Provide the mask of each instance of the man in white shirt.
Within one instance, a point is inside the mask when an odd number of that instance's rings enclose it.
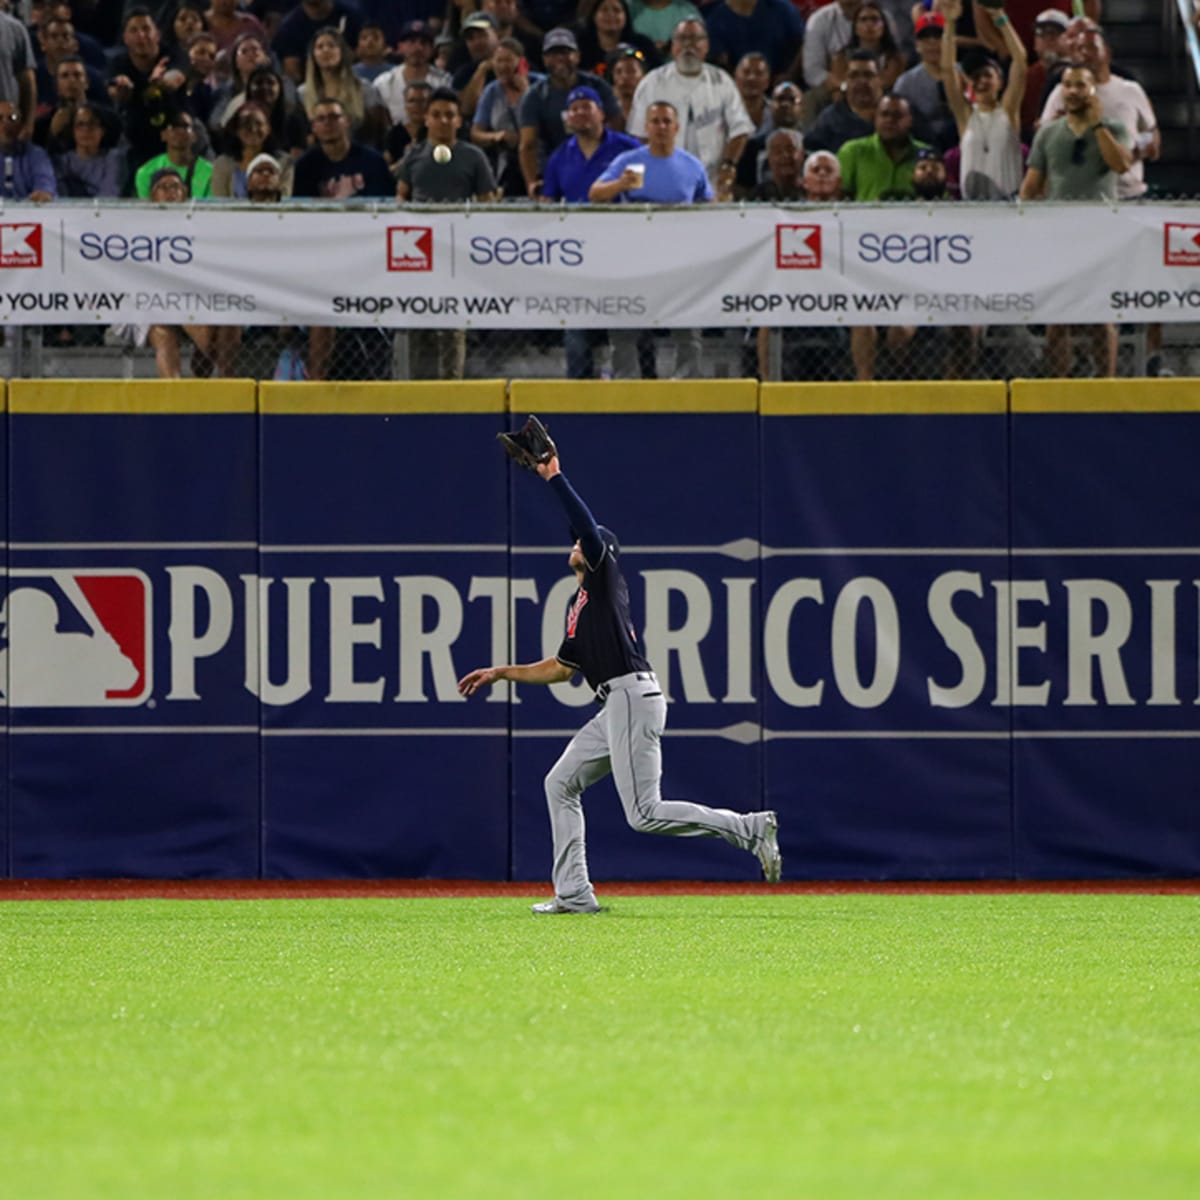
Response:
[[[645,141],[647,134],[646,119],[648,107],[664,101],[675,108],[679,120],[678,146],[699,158],[714,186],[722,166],[737,166],[748,137],[755,129],[732,77],[720,68],[706,63],[709,46],[706,28],[702,20],[691,18],[679,22],[672,35],[671,46],[672,62],[650,72],[642,81],[635,92],[626,130]]]
[[[1102,117],[1120,122],[1130,135],[1133,166],[1116,180],[1118,200],[1135,199],[1147,191],[1144,175],[1144,162],[1157,160],[1161,146],[1161,137],[1152,105],[1143,88],[1134,80],[1114,75],[1111,71],[1111,51],[1098,25],[1088,20],[1075,31],[1072,48],[1079,60],[1090,69],[1094,78]],[[1066,114],[1061,82],[1050,93],[1040,119],[1040,127]]]
[[[402,29],[398,42],[404,62],[380,75],[374,80],[375,86],[388,109],[393,124],[403,123],[405,119],[405,92],[410,83],[428,83],[433,90],[451,86],[450,74],[432,65],[435,47],[433,33],[423,21],[411,21]]]

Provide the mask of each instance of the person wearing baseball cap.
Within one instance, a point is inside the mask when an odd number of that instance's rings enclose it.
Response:
[[[918,62],[901,75],[892,90],[907,99],[915,115],[923,121],[926,140],[944,149],[953,146],[958,139],[954,118],[946,102],[941,50],[945,29],[945,17],[939,10],[920,13],[914,25]]]
[[[468,58],[453,71],[452,86],[460,95],[463,115],[468,118],[473,115],[483,90],[495,77],[491,67],[491,61],[498,44],[495,19],[489,14],[484,12],[474,12],[463,22],[462,37]]]
[[[521,101],[518,116],[520,131],[519,160],[528,195],[536,199],[542,187],[542,171],[548,158],[571,135],[563,121],[569,95],[578,87],[585,86],[595,92],[609,127],[622,131],[624,123],[623,113],[609,84],[596,75],[579,69],[580,56],[575,36],[568,28],[558,27],[548,31],[543,38],[543,56],[547,74],[530,87]]]
[[[376,89],[388,111],[393,125],[402,124],[406,121],[405,97],[410,84],[427,84],[431,90],[452,85],[451,74],[433,65],[435,44],[430,27],[421,21],[409,21],[402,29],[398,44],[402,59],[399,64],[379,75],[374,81]]]
[[[1050,76],[1065,59],[1064,39],[1069,26],[1069,19],[1066,13],[1056,9],[1045,9],[1036,15],[1033,32],[1033,54],[1027,73],[1026,90],[1021,109],[1022,139],[1030,145],[1041,113],[1042,101],[1049,91],[1048,82]]]

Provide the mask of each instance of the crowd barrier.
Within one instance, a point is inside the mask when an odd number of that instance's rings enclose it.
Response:
[[[6,388],[6,568],[0,644],[6,784],[0,797],[0,865],[9,877],[433,877],[544,880],[550,852],[541,778],[595,702],[581,682],[458,696],[454,681],[473,666],[553,654],[571,591],[564,518],[548,488],[507,464],[493,437],[527,411],[543,414],[562,447],[564,468],[601,520],[618,532],[642,637],[669,698],[664,794],[741,809],[776,808],[789,878],[1078,878],[1200,873],[1196,780],[1200,778],[1200,581],[1194,448],[1200,428],[1200,385],[1194,380],[934,384],[578,383],[520,380],[395,385],[10,381]],[[646,837],[629,831],[609,782],[586,798],[590,860],[596,878],[753,878],[756,863],[719,842]]]

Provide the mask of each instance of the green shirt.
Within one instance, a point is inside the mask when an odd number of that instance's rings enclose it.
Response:
[[[151,180],[156,171],[165,168],[174,168],[188,184],[188,172],[191,171],[190,194],[193,198],[209,198],[213,164],[204,158],[197,158],[192,167],[181,169],[171,162],[168,156],[164,153],[144,163],[138,170],[135,177],[135,186],[136,196],[149,199]]]
[[[850,140],[843,144],[837,155],[841,168],[843,189],[847,198],[862,202],[916,198],[912,180],[918,151],[930,148],[926,143],[910,138],[904,156],[895,162],[882,143],[878,133],[869,136]]]
[[[1082,137],[1077,137],[1068,126],[1066,116],[1046,124],[1037,131],[1029,153],[1028,166],[1041,172],[1045,179],[1045,198],[1051,200],[1117,200],[1117,176],[1104,162],[1094,130],[1086,129]],[[1129,147],[1128,132],[1120,121],[1102,118],[1101,122],[1121,145]]]

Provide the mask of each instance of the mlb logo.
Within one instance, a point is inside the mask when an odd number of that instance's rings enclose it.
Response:
[[[4,580],[6,592],[0,610],[0,702],[15,708],[137,706],[149,697],[152,685],[151,583],[145,573],[130,569],[30,569],[11,569]]]
[[[806,224],[802,225],[776,225],[776,264],[778,269],[820,269],[822,261],[821,240],[821,229],[819,225]]]
[[[42,225],[38,223],[0,223],[0,268],[40,268],[43,264],[43,240]]]
[[[388,243],[388,271],[431,271],[433,267],[433,230],[428,227],[389,227],[387,231]]]
[[[1164,265],[1177,266],[1200,266],[1200,224],[1164,223]]]

